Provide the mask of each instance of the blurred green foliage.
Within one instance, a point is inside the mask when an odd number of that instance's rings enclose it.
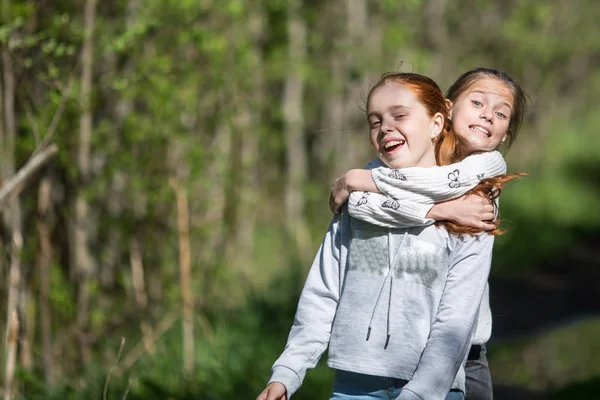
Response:
[[[593,291],[600,258],[593,249],[600,232],[600,119],[597,96],[600,89],[600,8],[591,0],[537,2],[532,0],[384,1],[177,0],[119,0],[97,4],[94,59],[92,172],[91,182],[81,182],[76,161],[79,123],[80,55],[84,34],[82,4],[62,0],[32,1],[3,1],[0,19],[0,45],[18,70],[17,110],[19,122],[18,165],[27,159],[52,121],[69,81],[73,82],[54,139],[61,149],[53,165],[44,172],[53,179],[51,302],[55,382],[46,386],[40,357],[39,326],[34,326],[34,367],[17,369],[18,393],[22,399],[105,399],[123,398],[134,399],[214,399],[255,398],[269,378],[270,368],[284,346],[307,269],[330,219],[327,200],[331,180],[348,168],[364,165],[370,158],[361,106],[370,84],[384,71],[399,69],[427,74],[446,89],[462,71],[481,66],[503,69],[522,84],[533,100],[519,139],[507,155],[510,172],[527,172],[529,176],[508,186],[502,196],[502,213],[508,233],[497,240],[492,276],[518,279],[548,273],[578,274],[590,284],[580,290]],[[557,399],[591,399],[599,388],[598,320],[592,319],[564,327],[552,326],[516,339],[496,342],[489,353],[496,384],[540,390]],[[93,362],[82,366],[76,345],[77,283],[71,269],[68,223],[73,219],[73,197],[84,192],[93,216],[90,245],[95,262],[90,311]],[[286,231],[285,192],[289,178],[285,104],[286,81],[297,71],[302,83],[303,148],[291,149],[307,156],[306,178],[301,191],[311,250],[299,245],[298,234]],[[196,307],[194,373],[185,379],[182,369],[181,299],[175,197],[168,181],[175,176],[188,191],[192,256],[192,285]],[[23,257],[25,282],[34,294],[37,290],[37,182],[23,191],[25,251]],[[123,357],[144,346],[140,326],[143,321],[155,327],[173,313],[177,322],[156,337],[152,353],[144,351],[130,368],[122,369],[122,358],[113,369],[121,338],[126,338]],[[149,306],[142,312],[137,308],[130,270],[130,241],[134,236],[142,245]],[[328,398],[333,373],[325,366],[324,357],[294,399]],[[290,62],[288,28],[293,3],[307,32],[304,59]],[[235,236],[252,219],[250,248],[243,251]],[[597,298],[590,294],[587,305],[598,310]],[[243,155],[243,149],[253,143],[255,154]],[[102,277],[112,264],[114,279]],[[1,280],[7,281],[3,264]]]

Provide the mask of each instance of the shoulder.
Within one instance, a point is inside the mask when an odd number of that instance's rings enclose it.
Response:
[[[462,164],[486,165],[495,164],[499,164],[506,165],[503,155],[499,151],[495,150],[494,151],[484,152],[480,152],[472,154],[466,157],[459,163]]]
[[[369,169],[369,170],[381,167],[386,167],[386,165],[378,158],[376,158],[372,160],[363,168],[365,169]]]

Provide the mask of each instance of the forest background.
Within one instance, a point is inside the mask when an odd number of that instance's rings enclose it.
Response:
[[[405,0],[262,0],[78,0],[0,0],[0,203],[3,207],[0,256],[1,389],[4,399],[253,399],[262,390],[286,339],[304,277],[331,218],[328,201],[330,182],[349,168],[363,166],[371,157],[363,109],[365,93],[383,71],[412,71],[433,77],[444,90],[464,71],[481,66],[503,69],[522,84],[533,100],[520,137],[507,156],[510,172],[526,171],[530,176],[508,186],[502,196],[502,211],[508,233],[497,240],[491,282],[494,334],[488,348],[497,399],[600,399],[600,291],[600,250],[600,134],[600,8],[595,0]],[[328,398],[333,375],[323,362],[309,374],[296,399]],[[16,170],[31,167],[32,156],[42,167],[14,186]]]

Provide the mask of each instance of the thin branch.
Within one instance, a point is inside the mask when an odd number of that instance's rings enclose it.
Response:
[[[25,109],[27,118],[33,132],[35,140],[36,146],[36,151],[39,146],[41,141],[41,137],[40,132],[38,128],[37,122],[35,120],[32,113],[31,108],[27,101],[23,101],[23,102]]]
[[[123,336],[122,338],[119,350],[115,360],[110,368],[107,376],[106,379],[103,392],[103,400],[107,400],[107,394],[110,381],[112,373],[114,369],[117,365],[119,361],[121,355],[125,344],[125,339]],[[129,388],[129,384],[128,383],[127,389]]]
[[[16,174],[7,181],[0,189],[0,210],[4,206],[8,199],[20,193],[24,187],[25,182],[33,175],[58,152],[58,146],[54,144],[48,146],[30,158],[24,166],[18,170]]]
[[[130,389],[130,382],[128,382],[128,384],[124,393],[121,400],[126,400],[128,394]]]
[[[56,110],[50,125],[48,128],[46,133],[40,144],[34,152],[33,155],[40,151],[40,149],[45,148],[51,140],[53,135],[56,130],[65,108],[70,93],[73,86],[74,80],[74,71],[72,71],[69,77],[67,87],[63,91],[60,102]]]
[[[146,345],[142,339],[124,358],[122,363],[119,367],[119,372],[122,372],[132,367],[139,358],[147,352],[146,349],[147,343]],[[169,313],[163,318],[155,329],[155,334],[151,341],[151,345],[155,345],[157,341],[178,319],[176,313]]]

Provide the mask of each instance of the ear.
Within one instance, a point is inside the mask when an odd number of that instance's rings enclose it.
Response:
[[[448,119],[451,120],[452,116],[452,112],[453,102],[449,99],[445,99],[446,109],[447,107],[448,113]]]
[[[504,135],[501,141],[501,143],[504,143],[506,140],[508,136],[508,133]]]
[[[442,131],[444,127],[444,117],[441,112],[440,114],[439,112],[433,116],[431,130],[431,139],[434,140]]]

